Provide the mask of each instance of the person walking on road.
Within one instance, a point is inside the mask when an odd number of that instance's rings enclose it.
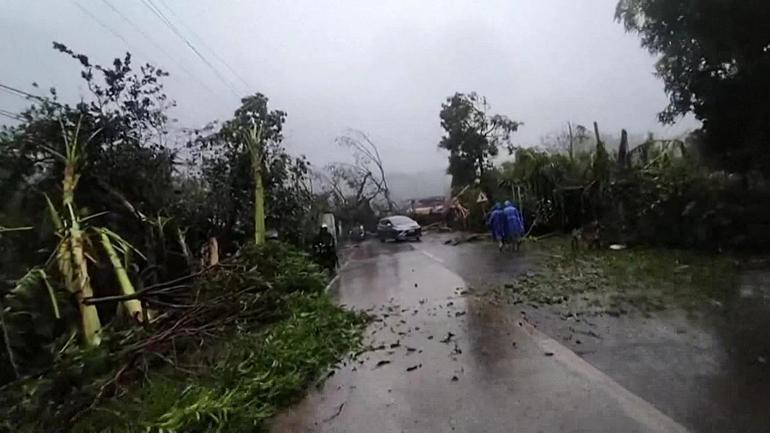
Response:
[[[487,225],[489,228],[494,241],[498,242],[498,249],[502,251],[506,235],[506,221],[503,209],[498,201],[493,207],[487,218]]]
[[[505,240],[511,244],[511,250],[519,251],[520,241],[524,233],[524,221],[518,209],[513,205],[511,201],[506,201],[503,211],[505,219]]]

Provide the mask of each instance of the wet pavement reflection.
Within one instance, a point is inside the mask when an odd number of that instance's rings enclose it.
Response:
[[[444,266],[443,260],[422,248],[422,244],[386,244],[364,243],[349,254],[349,262],[331,290],[338,302],[350,308],[369,311],[377,317],[367,330],[371,350],[352,361],[347,361],[318,389],[313,391],[299,404],[275,418],[272,430],[277,432],[447,432],[452,431],[475,432],[682,432],[686,430],[552,340],[539,333],[503,306],[495,305],[469,288],[464,279]]]

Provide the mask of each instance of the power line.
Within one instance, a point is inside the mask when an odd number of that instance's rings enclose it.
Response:
[[[160,9],[152,0],[142,0],[145,5],[148,5],[165,24],[169,28],[201,59],[234,94],[238,99],[242,96],[232,85],[226,77],[207,59],[203,55],[181,32]]]
[[[96,16],[83,6],[76,0],[72,0],[73,4],[81,10],[85,14],[95,21],[99,25],[114,36],[125,43],[127,48],[130,44],[124,37],[114,30],[107,25]]]
[[[44,98],[19,89],[17,88],[0,83],[0,88],[10,93],[25,97],[40,100],[44,100]]]
[[[200,79],[195,76],[183,65],[179,61],[160,45],[139,26],[131,20],[116,7],[106,0],[101,0],[104,3],[124,21],[151,43],[168,58],[176,64],[182,72],[183,72],[190,78],[197,82],[199,85],[213,94],[218,94]]]
[[[87,15],[103,28],[122,41],[129,47],[133,47],[133,44],[129,43],[123,36],[99,19],[86,8],[75,0],[73,2],[83,13]],[[205,89],[214,94],[218,94],[204,82],[193,75],[183,66],[178,64],[174,58],[156,44],[155,44],[163,53],[179,66],[179,69]],[[145,34],[138,27],[110,4],[105,1],[108,6],[130,24],[138,29],[140,33]],[[148,58],[150,56],[144,56]]]
[[[20,114],[9,111],[8,110],[0,109],[0,115],[19,121],[23,121],[24,120],[22,116]]]
[[[127,22],[161,51],[172,61],[176,64],[183,73],[198,84],[202,88],[212,94],[220,98],[222,97],[221,93],[214,90],[202,80],[195,75],[186,67],[180,64],[177,59],[172,56],[151,38],[137,25],[123,14],[116,8],[105,0],[103,0],[105,4],[125,21]],[[78,4],[76,0],[72,0],[79,9],[95,21],[102,27],[121,40],[127,45],[133,47],[122,35],[99,19],[86,8],[82,5]],[[225,98],[221,101],[228,103]],[[150,56],[143,56],[150,59]],[[199,111],[194,109],[195,112]]]
[[[249,91],[253,87],[226,61],[218,55],[216,51],[206,44],[204,39],[197,34],[194,30],[184,24],[184,22],[164,0],[159,0],[159,3],[166,8],[166,10],[170,12],[171,16],[175,18],[181,25],[185,29],[197,39],[203,47],[207,49],[211,54],[231,72],[233,76],[237,78]]]
[[[154,14],[178,37],[206,64],[237,98],[242,97],[239,94],[227,80],[211,62],[203,56],[200,52],[179,30],[151,0],[142,0],[142,3]]]

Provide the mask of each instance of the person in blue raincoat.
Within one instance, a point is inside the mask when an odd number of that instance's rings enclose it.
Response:
[[[524,233],[524,221],[518,209],[513,205],[511,201],[506,201],[503,211],[505,218],[505,238],[506,242],[510,243],[512,249],[519,250],[520,240]]]
[[[493,207],[487,218],[487,226],[489,227],[492,237],[498,244],[498,248],[502,251],[506,235],[506,220],[503,208],[498,201]]]

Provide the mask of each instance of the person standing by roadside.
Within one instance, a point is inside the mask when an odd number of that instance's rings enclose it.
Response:
[[[498,201],[493,207],[487,218],[487,225],[489,228],[494,241],[498,242],[498,249],[502,251],[506,235],[506,221],[503,209],[500,203]]]
[[[524,221],[518,209],[513,205],[511,201],[506,201],[503,211],[505,219],[505,237],[507,242],[510,242],[512,250],[518,251],[519,249],[521,238],[524,233]]]

